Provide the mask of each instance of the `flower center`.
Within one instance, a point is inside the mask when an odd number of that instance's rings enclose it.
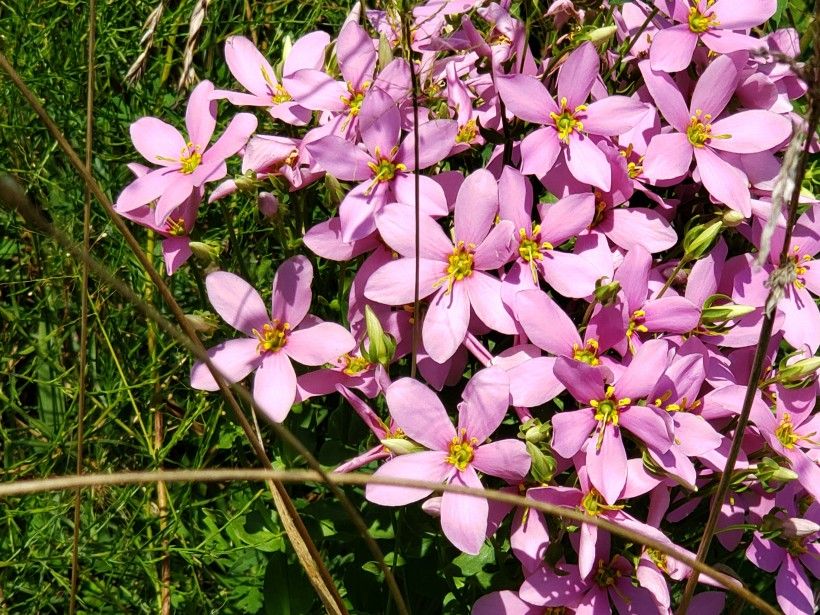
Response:
[[[452,252],[448,257],[448,264],[444,276],[434,284],[434,289],[446,282],[447,286],[446,295],[451,292],[454,283],[472,275],[473,270],[474,254],[475,244],[470,243],[466,245],[464,241],[458,241]]]
[[[812,260],[808,254],[800,256],[800,250],[799,246],[793,246],[793,253],[789,257],[789,262],[787,265],[788,276],[790,281],[796,288],[801,289],[805,287],[805,276],[808,271],[807,263]]]
[[[199,151],[199,147],[190,142],[188,142],[185,149],[183,149],[182,154],[179,160],[181,164],[181,172],[187,175],[193,173],[200,163],[202,159],[201,153]]]
[[[624,408],[630,406],[632,402],[630,398],[615,399],[614,386],[607,386],[604,399],[598,400],[590,400],[590,406],[595,410],[594,419],[599,422],[599,432],[596,445],[597,449],[600,450],[606,426],[610,424],[618,427],[620,411]]]
[[[349,116],[354,117],[360,113],[361,108],[365,95],[366,90],[370,87],[370,82],[364,82],[361,89],[356,89],[349,81],[347,84],[348,94],[342,96],[341,99],[344,105],[348,108],[347,112]]]
[[[659,551],[649,548],[646,549],[646,553],[649,558],[658,568],[664,572],[668,573],[668,563],[667,556]]]
[[[599,492],[592,487],[589,492],[585,494],[582,500],[581,505],[582,510],[587,514],[593,516],[598,516],[607,511],[612,511],[624,509],[624,505],[609,505],[605,503]]]
[[[254,329],[252,331],[254,335],[259,341],[257,347],[257,351],[260,355],[266,352],[277,352],[286,345],[290,327],[289,323],[285,322],[281,323],[278,319],[274,319],[271,323],[266,323],[263,327],[261,331]]]
[[[570,135],[576,131],[580,132],[583,131],[583,125],[578,116],[586,110],[587,105],[579,105],[571,112],[567,106],[567,98],[562,96],[560,113],[551,112],[550,116],[554,122],[554,126],[558,133],[559,139],[566,144],[569,144]]]
[[[182,236],[187,235],[184,224],[184,219],[181,217],[175,220],[169,217],[166,221],[166,231],[169,236],[177,237]]]
[[[703,115],[702,110],[698,109],[695,115],[691,116],[689,125],[686,131],[687,137],[689,141],[694,147],[701,148],[711,139],[711,126],[710,122],[712,115],[708,114]],[[706,119],[705,123],[701,118]]]
[[[288,102],[292,100],[292,97],[282,84],[276,84],[273,90],[272,97],[272,101],[276,104],[280,104]]]
[[[716,17],[713,13],[705,14],[695,7],[691,7],[689,10],[688,23],[690,31],[697,34],[700,34],[712,28],[720,25]],[[707,5],[713,4],[712,2],[708,2]]]
[[[445,460],[460,471],[464,471],[473,459],[474,455],[474,448],[478,443],[475,438],[466,439],[466,429],[462,428],[460,435],[454,436],[449,446],[449,454]]]
[[[593,339],[586,341],[584,348],[577,344],[573,344],[573,359],[587,364],[592,366],[596,366],[600,364],[600,359],[598,358],[599,346],[597,339]]]
[[[535,262],[543,259],[543,251],[553,249],[553,245],[548,242],[539,242],[540,229],[540,225],[533,225],[531,233],[528,234],[525,228],[519,228],[519,246],[518,250],[520,257],[528,263],[531,271],[534,283],[538,282],[537,268]]]
[[[368,369],[371,365],[369,361],[365,358],[360,356],[354,356],[346,353],[343,357],[345,361],[345,366],[342,371],[349,376],[355,376]]]
[[[631,315],[629,324],[626,333],[627,338],[631,338],[636,331],[642,333],[648,332],[648,328],[643,324],[646,315],[644,310],[635,310]]]
[[[787,449],[792,449],[801,441],[805,441],[812,444],[816,443],[810,439],[816,434],[802,435],[795,433],[790,413],[784,413],[782,420],[775,430],[775,435],[780,443]]]
[[[455,139],[456,143],[466,143],[468,144],[474,141],[478,135],[478,131],[477,124],[475,119],[469,119],[464,125],[460,127]]]
[[[398,146],[393,147],[387,156],[382,155],[379,147],[377,146],[374,152],[374,157],[375,161],[367,163],[373,174],[372,182],[365,193],[367,194],[379,183],[389,182],[393,180],[397,172],[403,172],[407,170],[406,164],[401,163],[397,163],[392,160],[398,152]]]
[[[619,154],[627,160],[627,173],[630,179],[635,179],[642,175],[643,171],[643,164],[644,156],[637,157],[637,160],[629,160],[633,155],[633,145],[629,144],[626,149],[621,149]]]
[[[599,560],[597,570],[595,574],[595,582],[602,588],[606,589],[615,585],[621,576],[621,572],[617,569],[606,564],[603,560]]]

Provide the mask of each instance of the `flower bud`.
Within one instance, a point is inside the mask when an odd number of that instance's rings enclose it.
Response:
[[[713,246],[717,240],[723,227],[723,220],[715,220],[710,222],[696,225],[690,228],[686,233],[683,240],[684,258],[686,261],[698,259],[707,253]]]
[[[271,217],[276,214],[279,208],[279,201],[277,197],[268,192],[260,192],[258,195],[258,202],[260,211],[264,217]]]
[[[542,424],[538,418],[528,419],[519,429],[518,438],[534,444],[538,444],[549,441],[551,434],[551,424]]]
[[[739,226],[745,219],[742,213],[731,209],[726,209],[722,215],[722,220],[724,227],[729,228],[733,228]]]
[[[369,305],[365,307],[365,320],[369,343],[369,348],[362,354],[372,363],[387,366],[392,362],[396,347],[396,342],[392,335],[385,333],[383,328],[378,318]]]
[[[192,252],[197,258],[207,263],[209,263],[217,260],[221,251],[221,246],[211,243],[191,241],[189,245]]]
[[[805,380],[815,378],[820,367],[820,358],[816,356],[802,359],[794,363],[782,367],[778,370],[777,381],[785,385],[792,384],[802,384]]]
[[[386,438],[380,441],[382,445],[395,455],[400,455],[418,452],[425,450],[423,447],[412,441],[405,438]]]
[[[263,183],[257,180],[255,172],[249,169],[245,174],[234,176],[234,182],[238,191],[249,192],[256,191]]]
[[[590,41],[595,45],[602,46],[611,38],[616,31],[616,26],[610,26],[600,27],[583,34],[575,38],[576,41]]]
[[[557,464],[554,457],[544,452],[538,446],[527,440],[526,448],[532,460],[530,471],[534,479],[538,482],[544,484],[549,483],[552,479],[557,468]]]
[[[766,457],[756,464],[755,474],[758,479],[764,486],[771,482],[786,482],[797,479],[798,475],[793,471],[787,468],[781,466],[771,458]]]
[[[614,302],[621,287],[620,283],[617,281],[612,281],[605,284],[602,282],[603,278],[596,281],[596,286],[594,291],[594,295],[602,305],[606,306],[611,304]]]
[[[820,525],[807,519],[794,517],[790,517],[781,522],[782,535],[788,538],[800,538],[811,535],[820,531]]]
[[[346,195],[346,191],[342,187],[338,179],[329,174],[325,174],[324,181],[328,196],[330,200],[331,204],[338,206]]]
[[[755,307],[732,303],[726,295],[711,295],[704,303],[704,307],[702,311],[701,322],[704,324],[722,323],[731,320],[736,320],[754,311]],[[725,303],[717,305],[712,305],[719,300],[729,300]]]

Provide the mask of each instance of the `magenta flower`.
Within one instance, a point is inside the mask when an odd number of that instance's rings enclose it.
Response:
[[[386,392],[386,400],[395,423],[408,438],[431,450],[401,455],[387,462],[377,470],[374,476],[396,478],[417,478],[478,488],[482,488],[477,471],[516,482],[526,475],[530,466],[530,458],[521,440],[507,439],[486,443],[487,438],[498,428],[506,414],[509,403],[509,388],[506,374],[499,368],[487,368],[474,375],[465,388],[459,410],[458,429],[454,428],[439,398],[427,387],[415,380],[404,378],[393,383]],[[477,554],[485,538],[489,508],[486,500],[456,493],[443,493],[441,500],[441,523],[444,534],[454,545],[466,553]],[[405,487],[369,484],[365,492],[367,499],[380,505],[401,506],[416,501],[430,494],[429,490]]]
[[[157,224],[162,224],[168,215],[197,189],[207,182],[219,180],[228,172],[224,161],[242,148],[257,126],[257,119],[251,114],[241,113],[234,117],[220,138],[209,149],[208,145],[216,126],[216,102],[211,100],[213,85],[208,81],[203,81],[192,91],[186,111],[187,140],[182,136],[177,129],[155,117],[143,117],[132,124],[130,130],[134,147],[150,162],[161,166],[134,180],[120,193],[116,205],[119,212],[127,212],[158,199],[155,212]]]
[[[320,166],[337,179],[363,182],[348,192],[339,207],[343,240],[347,242],[363,238],[375,230],[375,215],[385,204],[394,202],[415,203],[415,184],[412,172],[415,168],[414,137],[410,135],[400,142],[401,117],[393,100],[384,92],[375,88],[369,94],[362,108],[359,123],[365,148],[357,147],[339,136],[329,135],[306,145],[307,150]],[[424,169],[437,163],[450,153],[457,131],[457,123],[452,120],[435,120],[419,125],[419,169]],[[446,202],[441,188],[432,178],[420,176],[420,203],[424,212],[430,215],[447,215]]]
[[[433,219],[422,215],[420,230],[420,298],[433,296],[422,326],[423,343],[431,358],[442,364],[453,355],[463,341],[467,332],[472,308],[484,324],[502,333],[515,334],[515,323],[502,302],[500,281],[486,272],[503,266],[509,258],[512,235],[512,222],[504,221],[493,227],[493,222],[498,210],[497,184],[490,171],[478,170],[465,179],[457,195],[455,209],[454,241],[449,240]],[[384,208],[378,219],[378,228],[385,242],[404,257],[386,264],[372,275],[365,288],[365,297],[389,305],[412,303],[414,294],[415,248],[412,207],[396,204]]]
[[[719,152],[747,154],[765,151],[783,143],[791,134],[791,123],[786,117],[765,110],[748,110],[718,119],[731,99],[738,82],[738,70],[731,57],[721,56],[713,61],[702,74],[695,86],[688,110],[681,92],[669,75],[652,70],[646,61],[639,65],[646,84],[661,113],[675,131],[654,136],[648,147],[644,163],[644,174],[653,181],[684,177],[687,173],[694,155],[700,181],[714,198],[747,216],[751,216],[751,204],[747,178],[742,171],[725,160]]]
[[[601,370],[584,363],[559,357],[554,368],[555,375],[584,407],[580,410],[559,412],[552,419],[554,434],[552,448],[562,457],[571,458],[585,446],[586,464],[590,482],[603,496],[607,504],[614,504],[626,484],[627,459],[621,432],[622,426],[646,444],[662,453],[668,450],[673,441],[666,416],[656,409],[638,404],[639,399],[647,395],[668,366],[668,344],[661,340],[651,340],[642,346],[621,376],[613,385],[606,385]]]
[[[337,324],[323,321],[307,313],[311,302],[312,265],[305,256],[295,256],[283,262],[276,273],[273,283],[272,309],[269,314],[259,294],[246,282],[234,274],[220,271],[209,274],[206,279],[208,297],[215,310],[226,322],[247,337],[224,342],[208,350],[209,357],[228,382],[238,382],[255,370],[253,394],[256,402],[270,420],[280,422],[287,416],[296,396],[296,375],[290,360],[309,366],[315,366],[330,362],[354,348],[356,342],[347,330]],[[191,371],[192,388],[213,391],[219,386],[204,363],[196,362]]]
[[[231,72],[236,79],[250,94],[221,90],[213,91],[213,98],[225,98],[234,104],[265,107],[272,117],[292,125],[303,126],[310,122],[312,111],[299,105],[298,101],[294,101],[292,90],[301,85],[298,71],[305,69],[320,69],[324,62],[325,49],[330,40],[329,34],[321,31],[315,31],[300,38],[293,45],[284,63],[282,82],[278,81],[270,64],[250,40],[242,36],[232,36],[225,42],[225,58]]]
[[[736,32],[760,25],[775,14],[777,6],[776,0],[719,0],[715,2],[708,0],[674,0],[657,4],[670,6],[668,14],[677,25],[658,31],[653,38],[649,54],[652,70],[673,72],[685,70],[689,65],[699,39],[712,51],[721,54],[762,47],[764,43],[759,39]]]
[[[500,76],[496,81],[500,97],[510,112],[523,120],[544,126],[526,136],[521,143],[522,173],[543,176],[551,169],[559,155],[563,153],[569,170],[578,181],[606,190],[610,190],[611,180],[610,167],[605,155],[588,135],[612,136],[627,132],[646,114],[647,106],[635,99],[622,96],[610,96],[585,105],[599,72],[599,58],[592,43],[585,43],[572,52],[561,68],[558,76],[557,89],[560,105],[555,102],[540,80],[527,75]]]

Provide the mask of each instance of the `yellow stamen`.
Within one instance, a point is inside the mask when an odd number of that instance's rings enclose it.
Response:
[[[566,97],[562,97],[561,102],[560,113],[550,112],[550,116],[554,122],[554,126],[558,133],[559,139],[568,145],[571,133],[583,131],[583,123],[579,120],[577,116],[587,110],[587,105],[579,105],[575,107],[574,111],[570,111],[567,106],[568,103]]]
[[[280,323],[279,319],[275,319],[270,323],[266,323],[261,330],[253,329],[252,332],[259,341],[256,351],[260,354],[267,352],[277,352],[286,345],[290,327],[289,322]]]

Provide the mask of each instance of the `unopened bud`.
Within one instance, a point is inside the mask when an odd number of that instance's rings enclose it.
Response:
[[[607,26],[594,29],[575,38],[575,40],[582,41],[589,41],[596,45],[603,45],[611,38],[616,31],[616,26],[612,25],[613,26]]]
[[[386,438],[380,441],[382,445],[388,449],[392,453],[396,455],[400,455],[418,452],[425,450],[425,449],[413,441],[403,438]]]
[[[324,181],[326,190],[331,203],[338,206],[346,195],[346,191],[342,187],[340,183],[336,178],[329,174],[325,174]]]
[[[720,323],[732,320],[736,320],[754,311],[754,307],[731,302],[730,298],[724,295],[711,295],[704,303],[704,307],[702,311],[701,321],[705,324]],[[728,302],[717,305],[713,305],[717,301],[721,301],[725,300]]]
[[[249,192],[255,192],[263,183],[257,180],[255,172],[249,169],[245,174],[236,176],[235,175],[234,182],[238,191]]]
[[[714,220],[714,221],[693,226],[686,233],[683,241],[684,259],[688,261],[698,259],[707,253],[713,246],[717,240],[723,227],[723,220]]]
[[[787,468],[781,466],[771,458],[766,457],[756,464],[755,474],[758,479],[764,486],[770,482],[787,482],[798,478],[797,473]]]
[[[194,241],[191,241],[189,245],[192,252],[199,259],[207,263],[217,260],[221,250],[221,246],[210,243]]]
[[[551,425],[548,423],[543,425],[537,417],[529,420],[519,427],[519,432],[518,437],[526,441],[534,444],[538,444],[549,441],[551,434]]]
[[[272,217],[278,212],[279,206],[279,201],[277,197],[268,192],[260,192],[258,196],[258,202],[260,211],[264,217]]]
[[[783,384],[802,384],[808,379],[812,379],[816,377],[819,369],[820,371],[820,357],[808,357],[800,360],[796,362],[782,367],[778,370],[777,381]]]
[[[605,284],[602,282],[603,278],[597,280],[594,292],[595,296],[600,303],[605,306],[610,305],[614,302],[621,287],[620,283],[617,281],[612,281]]]
[[[396,342],[392,335],[385,333],[380,321],[369,305],[365,307],[365,320],[369,344],[367,351],[363,353],[371,363],[387,366],[392,362],[396,348]]]
[[[544,452],[537,446],[531,442],[527,441],[526,446],[527,451],[532,459],[530,471],[534,479],[538,482],[544,484],[548,483],[552,480],[557,468],[557,463],[553,456]]]
[[[722,222],[725,227],[729,228],[733,228],[739,226],[745,219],[744,215],[737,211],[730,209],[726,209],[722,216]]]
[[[820,525],[807,519],[794,517],[790,517],[782,521],[781,526],[783,535],[788,538],[800,538],[811,535],[820,531]]]

